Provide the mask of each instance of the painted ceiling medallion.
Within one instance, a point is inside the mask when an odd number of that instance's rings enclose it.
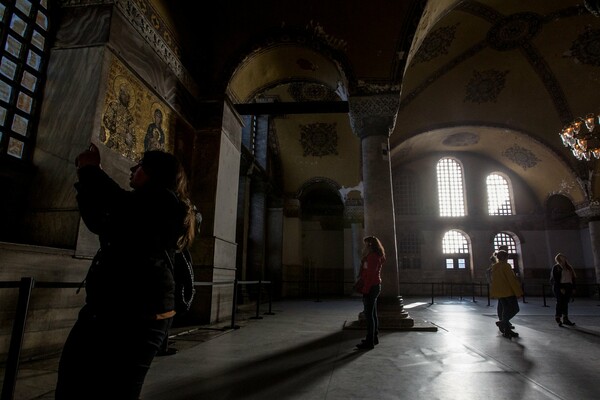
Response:
[[[541,160],[530,150],[515,144],[503,151],[502,155],[515,163],[520,166],[525,170],[529,168],[535,167]]]
[[[442,27],[434,31],[425,38],[414,57],[414,62],[415,64],[429,61],[439,56],[448,54],[449,48],[454,40],[458,24],[451,26]]]
[[[477,144],[480,138],[478,134],[466,132],[460,132],[462,133],[457,133],[450,135],[444,139],[442,143],[447,146],[452,147],[463,147]]]
[[[571,56],[581,63],[594,66],[600,66],[600,30],[588,30],[580,35],[573,43],[571,47]]]
[[[339,99],[333,91],[328,87],[322,84],[297,82],[290,84],[288,92],[293,99],[298,102],[307,101],[334,101]]]
[[[540,30],[542,21],[542,17],[536,13],[527,12],[509,15],[498,22],[488,31],[487,40],[491,47],[497,50],[504,51],[511,50],[519,47],[526,42],[531,40]]]
[[[337,146],[338,136],[336,130],[336,124],[324,123],[313,123],[315,124],[301,125],[300,126],[301,135],[300,142],[303,148],[303,157],[314,156],[319,157],[338,154]]]
[[[498,96],[505,86],[506,82],[506,76],[509,71],[501,71],[490,69],[491,70],[479,71],[473,71],[473,75],[468,84],[466,90],[465,102],[483,103],[490,102],[497,102]]]

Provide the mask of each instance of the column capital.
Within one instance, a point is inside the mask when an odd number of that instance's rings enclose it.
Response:
[[[388,137],[392,132],[394,128],[399,107],[400,99],[399,93],[391,93],[363,96],[354,96],[349,98],[349,113],[351,126],[354,133],[361,138],[374,135],[384,135]]]
[[[586,204],[576,209],[576,213],[579,217],[584,218],[591,220],[600,220],[600,202],[596,201],[591,201]]]

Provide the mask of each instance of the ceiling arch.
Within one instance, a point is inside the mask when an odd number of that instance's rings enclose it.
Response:
[[[347,91],[347,83],[344,71],[340,70],[340,65],[323,54],[308,47],[292,44],[283,43],[254,51],[243,60],[233,73],[228,86],[228,93],[235,103],[246,103],[254,101],[258,95],[277,86],[297,82],[306,82],[324,86],[343,96]]]
[[[569,149],[562,144],[559,134],[564,125],[581,116],[600,111],[600,104],[597,94],[600,90],[600,20],[593,16],[579,0],[544,1],[532,2],[497,0],[475,0],[457,1],[428,2],[410,52],[404,76],[396,125],[390,139],[392,153],[399,159],[412,152],[421,156],[428,151],[468,151],[497,160],[528,182],[542,203],[552,193],[567,194],[577,205],[590,199],[584,188],[586,184],[600,194],[600,182],[596,179],[599,163],[582,163],[574,158]],[[477,137],[476,142],[453,148],[448,146],[448,140],[457,143]],[[596,173],[589,174],[589,169],[596,169]]]

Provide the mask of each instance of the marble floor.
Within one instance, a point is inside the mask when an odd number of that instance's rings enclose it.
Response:
[[[286,399],[327,400],[342,399],[479,400],[548,399],[591,400],[600,398],[599,368],[600,364],[600,301],[593,299],[577,299],[570,307],[571,319],[578,324],[572,328],[555,325],[553,304],[544,307],[542,298],[528,298],[526,303],[519,303],[521,311],[513,320],[519,338],[507,339],[500,335],[495,325],[495,300],[488,307],[486,298],[478,301],[439,298],[433,306],[428,299],[404,298],[405,308],[416,321],[425,326],[438,327],[437,331],[381,331],[379,344],[371,351],[359,351],[354,347],[364,335],[364,331],[343,328],[356,319],[362,305],[359,298],[281,301],[273,304],[273,315],[263,315],[263,319],[244,319],[237,330],[199,327],[173,332],[172,346],[179,349],[178,354],[156,358],[147,377],[142,396],[144,400],[220,399],[250,399],[273,400]],[[53,399],[53,384],[56,378],[56,358],[21,364],[15,400]]]

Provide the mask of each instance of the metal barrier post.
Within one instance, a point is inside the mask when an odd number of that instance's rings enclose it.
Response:
[[[474,303],[476,302],[475,297],[475,284],[476,283],[472,282],[472,299]]]
[[[434,287],[435,283],[432,282],[431,285],[431,303],[433,306],[434,302]]]
[[[257,298],[256,307],[256,315],[253,317],[249,317],[252,319],[263,319],[261,318],[263,317],[259,316],[260,308],[260,298],[261,292],[262,282],[260,279],[258,282]]]
[[[269,305],[268,308],[268,312],[264,314],[266,315],[275,315],[272,311],[272,284],[271,282],[267,282],[268,284],[268,301]]]
[[[18,303],[12,332],[9,350],[7,357],[5,374],[0,400],[13,400],[14,394],[19,366],[20,353],[24,335],[27,315],[31,294],[34,284],[34,279],[31,277],[23,277],[20,282]]]
[[[547,285],[542,284],[542,291],[543,303],[543,307],[548,307],[546,302],[546,298],[545,287]]]
[[[320,287],[319,280],[318,280],[314,283],[316,283],[316,298],[315,302],[321,302],[320,297]]]
[[[487,285],[486,283],[487,291],[487,305],[489,306],[491,305],[490,298],[490,287],[489,282]]]
[[[232,307],[231,320],[231,324],[230,328],[233,329],[238,329],[241,327],[235,324],[236,315],[237,303],[237,301],[238,280],[235,277],[233,284],[233,290]]]

